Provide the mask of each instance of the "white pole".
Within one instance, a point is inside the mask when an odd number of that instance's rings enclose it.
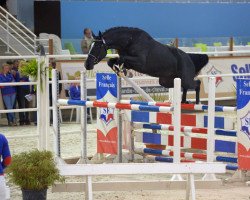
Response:
[[[180,121],[181,113],[181,81],[179,78],[175,78],[174,81],[174,100],[173,104],[174,108],[173,116],[174,134],[174,163],[180,163],[180,132],[181,124],[180,126],[181,119]]]
[[[118,123],[118,138],[117,136],[118,142],[118,162],[121,163],[123,162],[122,147],[123,140],[122,131],[122,121],[121,110],[118,110],[117,108],[117,113],[118,117],[117,115]],[[117,101],[120,102],[121,100],[122,93],[121,92],[121,79],[118,75],[117,77]]]
[[[87,155],[87,107],[85,106],[81,106],[81,115],[80,119],[81,125],[81,157],[78,163],[87,163],[88,160]],[[80,84],[81,92],[81,100],[87,100],[87,95],[86,80],[86,76],[85,72],[82,71],[81,74]],[[91,109],[90,107],[89,109]]]
[[[39,118],[40,126],[39,124],[40,132],[40,139],[41,144],[40,145],[42,149],[46,149],[47,144],[46,146],[47,141],[46,136],[47,135],[46,131],[46,125],[48,118],[46,109],[46,77],[44,71],[45,73],[45,56],[41,56],[39,66],[40,66],[40,70],[39,75],[40,73],[40,79],[38,79],[40,86],[39,93],[40,91],[40,99],[39,97],[40,103]],[[44,64],[41,64],[42,63]],[[42,72],[44,73],[41,73]]]
[[[173,116],[174,134],[174,147],[173,152],[174,150],[174,155],[173,162],[176,163],[180,163],[180,156],[181,142],[180,138],[181,138],[180,132],[181,124],[181,79],[179,78],[175,78],[174,81],[174,88],[173,103],[174,109]],[[170,179],[173,180],[183,180],[180,174],[176,174]]]
[[[41,86],[40,81],[41,77],[40,74],[41,70],[40,66],[41,60],[40,62],[40,57],[37,58],[38,66],[38,72],[37,72],[38,74],[36,82],[37,82],[36,89],[36,106],[37,110],[36,115],[37,131],[38,136],[39,134],[38,141],[38,149],[41,150],[42,148],[42,140],[41,142],[42,138],[40,128],[41,124],[40,122],[41,102]],[[34,91],[35,89],[35,84],[34,86]]]
[[[50,104],[50,92],[49,87],[50,89],[49,84],[50,84],[49,81],[49,60],[46,56],[45,58],[45,70],[46,68],[45,75],[45,86],[44,90],[46,98],[46,107],[45,112],[46,110],[46,115],[47,119],[45,123],[46,129],[46,150],[50,149],[49,148],[50,138],[49,140],[50,128],[50,119],[52,116],[51,117]]]
[[[215,141],[214,134],[215,115],[215,102],[216,84],[216,78],[214,77],[209,77],[208,82],[209,91],[208,92],[208,120],[207,118],[208,124],[207,143],[207,162],[213,162],[214,160]],[[216,178],[214,174],[205,174],[203,178],[203,180],[216,180]]]
[[[53,116],[53,122],[54,140],[54,145],[53,145],[56,158],[60,158],[60,148],[59,131],[60,131],[59,126],[58,108],[57,104],[58,96],[58,82],[57,71],[56,69],[52,69],[52,98]]]

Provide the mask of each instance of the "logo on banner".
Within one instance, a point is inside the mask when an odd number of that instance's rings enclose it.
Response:
[[[245,133],[248,137],[250,140],[250,112],[248,112],[247,115],[246,115],[242,118],[241,119],[241,131]]]
[[[222,74],[222,72],[217,69],[213,66],[212,67],[208,72],[207,70],[207,75],[215,75]],[[223,81],[222,77],[218,77],[220,76],[216,77],[216,86],[217,88],[219,84]]]
[[[112,121],[114,120],[114,109],[112,108],[101,108],[100,113],[101,111],[100,115],[100,119],[107,125]]]

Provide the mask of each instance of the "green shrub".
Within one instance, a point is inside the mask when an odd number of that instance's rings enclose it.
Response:
[[[36,190],[40,190],[45,189],[54,184],[55,180],[56,181],[64,182],[64,178],[60,175],[53,158],[52,152],[48,151],[43,151],[33,150],[28,152],[24,152],[13,156],[11,165],[7,169],[8,176],[10,181],[15,184],[19,186],[23,189]]]

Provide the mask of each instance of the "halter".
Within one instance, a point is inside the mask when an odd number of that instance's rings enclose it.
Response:
[[[88,55],[94,58],[94,64],[97,64],[99,59],[100,51],[98,56],[99,57],[97,57],[90,53],[88,53]],[[94,40],[93,43],[94,45],[94,42],[102,42],[101,47],[104,46],[106,51],[106,43],[104,39],[101,40]],[[91,52],[91,48],[90,51],[88,52]]]

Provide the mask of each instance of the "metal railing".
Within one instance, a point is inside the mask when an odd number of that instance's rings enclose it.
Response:
[[[14,37],[22,46],[26,51],[30,52],[30,56],[36,54],[36,50],[39,43],[42,42],[48,43],[48,39],[40,39],[29,29],[18,20],[6,10],[2,7],[0,5],[0,26],[2,25],[5,30],[7,31],[6,38],[4,39],[4,43],[6,43],[7,47],[7,52],[5,53],[10,53],[10,37]],[[12,47],[12,50],[16,52],[18,55],[18,53],[15,49],[15,47]],[[48,44],[44,45],[48,50]]]

